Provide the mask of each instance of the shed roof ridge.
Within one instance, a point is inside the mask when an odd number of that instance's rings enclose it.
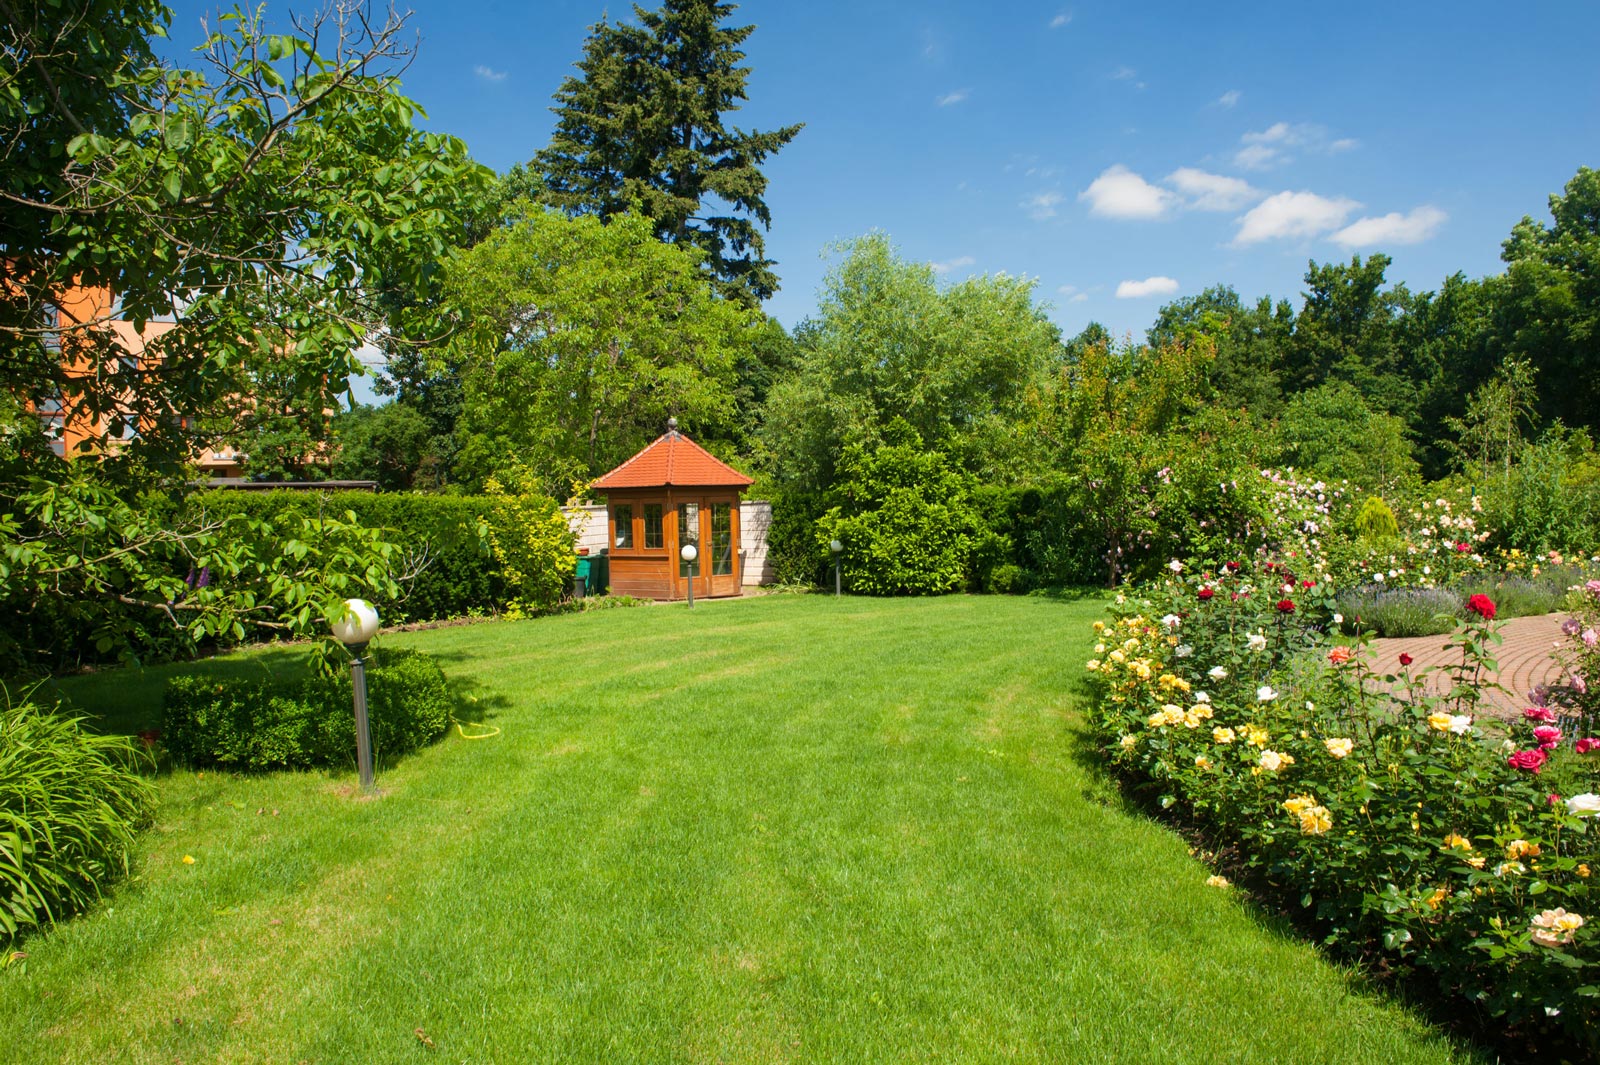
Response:
[[[599,489],[679,485],[680,474],[686,479],[680,483],[685,487],[697,485],[712,486],[730,485],[747,486],[754,480],[718,458],[686,435],[675,429],[670,429],[627,460],[594,482]],[[655,465],[644,460],[653,455],[659,463],[659,482],[643,468]],[[684,454],[678,454],[681,445]]]

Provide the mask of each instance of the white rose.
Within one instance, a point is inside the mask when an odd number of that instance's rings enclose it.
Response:
[[[1251,652],[1260,652],[1265,650],[1267,645],[1267,640],[1263,633],[1249,634],[1248,641],[1248,647]]]
[[[1600,815],[1600,795],[1592,793],[1584,793],[1567,798],[1566,803],[1569,813],[1579,816],[1586,817]]]
[[[1180,645],[1174,649],[1174,654],[1176,658],[1183,659],[1192,656],[1194,650],[1192,646],[1188,645]]]
[[[1263,685],[1257,689],[1256,695],[1259,702],[1264,702],[1271,701],[1277,698],[1278,693],[1269,685]]]
[[[1220,665],[1212,668],[1207,674],[1209,678],[1220,681],[1228,676],[1227,671]]]
[[[1184,567],[1180,560],[1173,559],[1168,564],[1168,568],[1174,573],[1180,573]]]
[[[1335,612],[1332,616],[1332,620],[1335,625],[1342,625],[1344,621],[1343,615]]]
[[[1181,619],[1178,615],[1169,613],[1162,618],[1162,623],[1164,627],[1175,630],[1181,625]]]

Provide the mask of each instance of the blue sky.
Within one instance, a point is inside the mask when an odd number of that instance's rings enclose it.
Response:
[[[803,121],[807,128],[766,166],[774,225],[766,238],[784,287],[767,309],[790,327],[814,311],[831,244],[877,229],[889,233],[906,257],[933,263],[947,279],[992,272],[1027,275],[1069,336],[1093,320],[1139,336],[1163,302],[1225,281],[1249,298],[1264,294],[1298,298],[1307,263],[1383,251],[1395,259],[1389,278],[1430,289],[1457,269],[1473,276],[1497,271],[1500,243],[1523,214],[1546,218],[1546,201],[1583,165],[1600,166],[1600,3],[1123,4],[788,2],[757,0],[740,6],[735,20],[759,26],[746,44],[750,102],[732,121],[749,129]],[[411,23],[421,43],[404,88],[429,111],[429,127],[463,137],[476,158],[500,171],[529,157],[549,140],[551,98],[606,6],[595,2],[418,1]],[[173,44],[194,44],[207,4],[177,3]]]

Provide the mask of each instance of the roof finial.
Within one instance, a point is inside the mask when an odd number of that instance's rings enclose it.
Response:
[[[675,416],[668,418],[667,427],[669,432],[676,432],[678,428],[678,422]]]

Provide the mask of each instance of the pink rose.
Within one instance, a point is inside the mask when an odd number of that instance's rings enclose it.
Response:
[[[1562,732],[1559,728],[1552,725],[1541,725],[1533,729],[1533,734],[1542,749],[1547,750],[1552,749],[1559,744],[1563,736]]]
[[[1556,715],[1554,711],[1546,707],[1529,707],[1523,711],[1524,717],[1531,721],[1536,721],[1548,724],[1556,721]]]
[[[1548,754],[1543,750],[1538,748],[1518,751],[1511,755],[1507,760],[1508,765],[1514,768],[1538,774],[1548,759]]]
[[[1591,628],[1586,630],[1582,633],[1581,638],[1586,647],[1593,648],[1600,642],[1600,636],[1595,629]]]
[[[1577,739],[1575,746],[1575,751],[1579,754],[1585,754],[1600,747],[1600,738],[1588,737]]]

